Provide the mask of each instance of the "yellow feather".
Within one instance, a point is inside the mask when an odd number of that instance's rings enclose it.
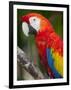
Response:
[[[58,54],[60,53],[53,51],[55,50],[51,49],[52,56],[54,61],[54,65],[56,69],[60,74],[61,75],[63,76],[63,57]]]

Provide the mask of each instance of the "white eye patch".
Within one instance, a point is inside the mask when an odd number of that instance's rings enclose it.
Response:
[[[31,26],[37,31],[40,29],[40,19],[36,17],[30,17],[29,21]]]
[[[29,28],[27,23],[25,22],[23,22],[22,25],[22,29],[26,37],[27,36],[28,38],[29,34],[28,36],[29,30]]]

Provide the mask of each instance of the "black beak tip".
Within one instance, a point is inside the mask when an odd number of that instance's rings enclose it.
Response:
[[[31,26],[29,24],[29,34],[32,34],[36,35],[37,31]]]

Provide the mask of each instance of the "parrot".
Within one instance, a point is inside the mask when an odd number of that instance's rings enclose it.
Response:
[[[42,65],[47,73],[50,79],[63,78],[63,41],[61,37],[55,32],[54,28],[51,23],[47,18],[42,15],[38,13],[32,12],[33,13],[29,13],[25,15],[22,15],[21,19],[22,23],[22,28],[23,32],[27,38],[28,37],[30,36],[28,35],[34,35],[34,37],[36,45],[38,52],[39,58],[40,56],[40,61]]]

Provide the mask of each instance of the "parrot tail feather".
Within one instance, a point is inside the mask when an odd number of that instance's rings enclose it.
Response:
[[[55,78],[54,75],[50,69],[51,68],[47,68],[47,72],[49,76],[51,79]]]

